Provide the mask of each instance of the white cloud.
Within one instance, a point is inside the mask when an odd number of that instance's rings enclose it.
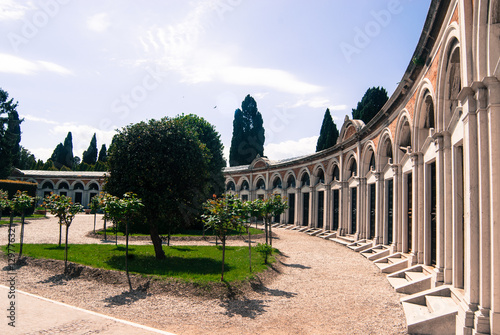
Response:
[[[25,16],[25,12],[33,8],[33,3],[29,2],[25,4],[21,4],[15,0],[0,0],[0,21],[9,20],[18,20]]]
[[[72,71],[60,65],[51,62],[43,61],[31,61],[15,56],[7,54],[0,53],[0,72],[6,73],[10,73],[26,75],[32,75],[36,74],[40,72],[51,72],[56,73],[62,75],[71,75],[74,73]]]
[[[286,141],[279,143],[271,143],[264,146],[264,153],[269,159],[274,160],[279,160],[283,159],[296,157],[300,156],[314,153],[316,148],[317,141],[319,136],[314,136],[312,137],[302,138],[296,141],[292,140]]]
[[[21,117],[25,119],[25,121],[39,122],[49,124],[59,124],[55,121],[51,120],[49,120],[31,115],[27,114],[29,115],[21,115]]]
[[[295,108],[299,107],[306,106],[313,108],[325,108],[323,109],[329,108],[331,112],[332,111],[338,111],[347,109],[349,107],[346,105],[332,105],[332,104],[328,98],[318,97],[313,97],[315,98],[306,99],[302,99],[298,101],[289,108]]]
[[[99,13],[92,16],[87,19],[87,26],[90,30],[101,33],[107,30],[111,24],[109,16],[107,13]]]

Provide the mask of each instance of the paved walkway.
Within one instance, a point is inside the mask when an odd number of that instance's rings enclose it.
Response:
[[[142,334],[146,335],[153,334],[159,334],[174,335],[167,332],[144,326],[68,305],[63,303],[51,300],[21,291],[15,291],[15,299],[9,299],[9,288],[0,284],[1,308],[4,311],[9,308],[11,303],[15,302],[13,313],[8,311],[1,314],[6,314],[7,318],[2,316],[0,326],[0,334],[4,335],[11,334],[96,334],[125,334],[129,335]],[[13,319],[9,319],[9,314],[13,314]],[[8,324],[12,322],[15,328]]]

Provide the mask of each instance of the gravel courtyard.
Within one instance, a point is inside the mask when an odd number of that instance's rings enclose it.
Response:
[[[398,296],[378,268],[359,254],[335,243],[294,231],[274,229],[277,236],[273,243],[284,255],[280,269],[281,273],[261,289],[247,293],[244,297],[234,300],[207,299],[166,294],[152,294],[145,292],[128,293],[126,285],[104,284],[79,278],[60,281],[52,280],[58,273],[37,267],[23,266],[18,271],[18,289],[72,305],[178,334],[406,334],[405,316]],[[31,221],[25,228],[25,243],[58,243],[58,225],[54,218]],[[93,216],[81,214],[76,217],[69,231],[69,243],[105,243],[85,235],[93,229]],[[7,244],[7,226],[0,228],[0,244]],[[207,244],[207,242],[173,242],[173,244]],[[0,266],[4,268],[7,262],[2,258]],[[232,245],[244,242],[230,241]],[[102,227],[102,221],[98,219],[98,226]],[[16,226],[16,238],[20,235]]]

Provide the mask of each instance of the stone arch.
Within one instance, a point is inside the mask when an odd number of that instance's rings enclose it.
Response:
[[[314,181],[313,181],[315,185],[319,183],[325,184],[326,179],[325,178],[325,169],[323,165],[324,164],[319,163],[314,167],[313,171]]]
[[[301,187],[306,186],[310,186],[310,173],[308,169],[307,168],[303,168],[299,174],[300,186]]]
[[[353,136],[361,130],[365,125],[363,121],[359,120],[355,120],[349,119],[347,115],[341,128],[337,142],[338,143],[340,143],[348,139]]]
[[[280,174],[276,172],[276,174],[275,172],[271,178],[272,182],[272,189],[276,189],[277,188],[281,189],[282,187],[282,180]]]
[[[256,177],[254,183],[254,189],[256,190],[261,189],[265,190],[266,188],[266,183],[265,179],[263,175],[260,175]]]
[[[226,191],[236,191],[236,186],[233,180],[229,180],[226,184]]]
[[[286,183],[286,188],[291,188],[289,187],[295,188],[296,186],[296,179],[295,175],[293,171],[289,170],[285,175],[285,177],[284,179]]]
[[[245,177],[241,177],[239,181],[239,189],[240,191],[244,191],[245,190],[250,191],[250,185],[249,180]]]
[[[454,22],[445,33],[445,42],[440,55],[440,66],[438,70],[437,89],[437,126],[439,130],[448,130],[448,125],[451,120],[455,110],[459,105],[458,95],[462,86],[460,43],[460,33],[457,25]]]
[[[84,184],[80,181],[75,181],[72,186],[72,189],[77,190],[84,190],[85,188]]]
[[[372,141],[368,141],[363,148],[361,161],[360,172],[361,176],[365,176],[373,167],[374,171],[376,168],[376,164],[375,166],[376,161],[375,148],[374,144]]]
[[[431,134],[431,129],[436,129],[435,106],[432,86],[428,82],[424,82],[420,88],[416,103],[414,123],[414,131],[413,129],[414,136],[413,141],[414,139],[413,147],[417,150],[421,150],[425,141]]]
[[[347,180],[354,176],[358,176],[358,162],[357,155],[353,152],[351,151],[346,157],[344,169],[343,179]]]
[[[41,184],[41,188],[44,189],[54,189],[55,187],[54,188],[54,183],[50,180],[44,180]]]
[[[87,188],[88,190],[99,191],[100,189],[99,184],[94,181],[92,181],[87,184]]]
[[[69,184],[66,180],[62,179],[64,180],[60,180],[56,185],[57,190],[58,189],[62,189],[69,190]]]
[[[393,163],[394,154],[392,136],[389,130],[385,129],[382,133],[380,137],[378,148],[377,156],[378,170],[381,171],[385,168],[388,163]]]
[[[394,154],[395,162],[399,163],[404,155],[411,149],[412,141],[412,127],[411,118],[407,110],[403,110],[400,114],[396,127],[395,142],[395,147]]]

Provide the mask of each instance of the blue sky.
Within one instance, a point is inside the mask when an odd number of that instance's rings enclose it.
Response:
[[[32,1],[0,0],[0,86],[19,102],[18,112],[24,117],[21,144],[41,159],[48,159],[56,145],[63,141],[68,131],[73,133],[74,154],[80,157],[89,144],[93,133],[97,133],[98,147],[103,143],[109,146],[115,129],[144,120],[194,113],[214,124],[228,153],[232,134],[233,114],[248,93],[253,96],[263,117],[266,131],[265,153],[271,160],[292,157],[314,152],[325,109],[329,107],[340,131],[345,114],[351,116],[351,110],[370,86],[384,86],[391,95],[409,63],[420,36],[431,0],[364,0],[344,1],[322,0],[142,0],[36,0]]]

